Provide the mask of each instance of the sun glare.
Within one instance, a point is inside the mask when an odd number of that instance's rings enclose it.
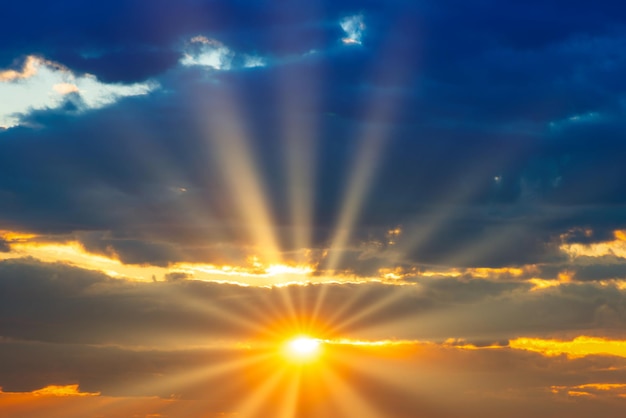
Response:
[[[289,359],[300,362],[305,361],[309,361],[315,358],[320,354],[321,346],[320,340],[306,336],[299,336],[288,341],[285,346],[285,351]]]

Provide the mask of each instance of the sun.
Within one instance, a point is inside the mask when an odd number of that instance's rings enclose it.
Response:
[[[316,359],[321,352],[321,341],[318,339],[312,338],[308,336],[298,336],[289,340],[285,343],[284,350],[286,357],[291,360],[297,362],[307,362]]]

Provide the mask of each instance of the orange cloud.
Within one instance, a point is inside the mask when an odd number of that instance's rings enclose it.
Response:
[[[118,397],[104,396],[97,393],[86,393],[78,391],[78,385],[67,385],[65,386],[50,386],[30,392],[4,392],[0,387],[0,413],[2,417],[13,418],[83,418],[87,416],[92,417],[112,418],[127,417],[160,418],[176,417],[181,418],[196,418],[200,415],[204,418],[226,418],[235,417],[234,413],[219,410],[215,407],[214,402],[198,400],[185,400],[170,398],[147,397],[143,396],[133,397]]]
[[[32,394],[36,396],[97,396],[101,394],[98,392],[93,393],[87,392],[83,392],[79,391],[79,387],[78,383],[73,385],[66,385],[62,386],[58,385],[50,385],[38,390],[33,391]]]
[[[327,272],[323,274],[316,274],[317,265],[311,262],[293,263],[287,261],[268,263],[253,255],[242,265],[213,264],[192,262],[179,262],[166,267],[148,265],[124,264],[113,251],[110,255],[95,254],[88,252],[79,241],[70,236],[60,237],[55,240],[45,236],[15,231],[0,230],[0,238],[8,243],[10,252],[0,252],[0,261],[10,259],[29,257],[45,262],[62,263],[81,268],[99,271],[115,278],[124,278],[141,281],[150,281],[163,278],[170,274],[180,274],[191,279],[248,286],[283,286],[293,284],[326,283],[360,283],[372,281],[380,282],[386,276],[376,277],[360,277],[349,273],[337,272]]]
[[[606,355],[622,357],[626,358],[626,341],[622,340],[612,340],[604,338],[580,336],[570,341],[552,340],[533,338],[519,338],[509,341],[509,346],[515,349],[531,351],[540,353],[546,356],[552,356],[565,355],[569,358],[578,358],[593,355]]]
[[[561,395],[565,394],[570,397],[586,397],[593,398],[601,396],[604,397],[615,397],[622,398],[626,397],[626,384],[618,383],[590,383],[571,386],[551,386],[551,392],[556,395]]]
[[[571,244],[565,243],[560,246],[560,250],[572,258],[585,257],[600,257],[611,256],[621,258],[626,258],[626,230],[616,230],[614,233],[614,240],[589,244],[575,243]]]
[[[571,283],[575,273],[568,271],[563,271],[558,273],[557,280],[548,280],[537,278],[532,278],[527,281],[533,284],[533,286],[530,290],[533,291],[537,291],[559,286],[563,284],[567,284]]]
[[[530,266],[526,268],[513,268],[509,267],[497,268],[473,268],[467,269],[467,273],[474,277],[479,278],[488,278],[497,277],[503,275],[509,275],[515,277],[519,277],[528,271],[536,271],[536,266]]]
[[[28,56],[23,66],[21,71],[10,70],[0,71],[0,82],[8,82],[17,80],[30,78],[36,74],[38,65],[41,63],[41,59],[34,56]]]

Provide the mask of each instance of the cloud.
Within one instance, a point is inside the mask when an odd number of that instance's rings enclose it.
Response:
[[[191,278],[191,277],[188,273],[178,272],[170,272],[172,273],[167,273],[164,277],[166,281],[176,281],[185,280]]]
[[[604,257],[613,257],[616,259],[626,259],[626,233],[621,230],[615,231],[615,239],[608,241],[589,243],[565,243],[560,246],[561,250],[574,260],[581,257],[599,258]]]
[[[4,97],[11,97],[11,100],[4,100],[0,106],[0,126],[6,129],[20,125],[29,114],[35,111],[51,110],[63,108],[67,103],[71,103],[76,111],[82,111],[101,108],[112,104],[127,96],[145,95],[159,87],[155,82],[137,83],[128,85],[100,83],[92,74],[77,75],[63,65],[31,55],[26,58],[21,71],[13,70],[7,70],[0,72],[0,93]]]
[[[547,340],[532,338],[519,338],[509,342],[509,346],[513,348],[538,352],[548,356],[556,356],[564,354],[571,358],[576,358],[593,355],[600,355],[626,357],[626,341],[621,340],[609,340],[605,338],[583,337],[578,337],[570,341]]]
[[[617,331],[624,325],[625,289],[612,284],[569,283],[534,291],[532,283],[480,279],[433,277],[415,278],[413,283],[400,286],[380,283],[335,283],[283,286],[270,288],[205,282],[195,280],[137,281],[109,277],[101,273],[60,264],[48,264],[29,259],[0,261],[0,284],[4,287],[0,315],[8,319],[1,324],[0,331],[5,337],[37,341],[77,343],[173,347],[203,345],[215,340],[232,341],[270,332],[276,323],[285,324],[287,333],[290,326],[298,326],[296,316],[308,317],[315,309],[320,320],[319,327],[332,335],[378,340],[397,338],[441,341],[451,338],[492,337],[494,341],[521,336],[544,336],[556,331],[564,335],[583,335],[592,329],[612,339],[625,337]],[[298,307],[289,307],[289,300],[298,300]],[[295,322],[289,325],[291,314]],[[265,304],[273,307],[269,312]]]
[[[341,28],[347,36],[341,39],[344,44],[354,44],[361,45],[363,37],[365,32],[366,26],[364,22],[364,17],[361,13],[356,15],[348,16],[340,20],[340,24]]]
[[[43,388],[32,391],[32,394],[36,396],[57,396],[61,397],[90,396],[97,396],[101,393],[95,392],[97,393],[83,392],[79,391],[78,385],[50,385]]]
[[[552,392],[558,395],[565,395],[571,398],[582,397],[594,398],[599,397],[604,397],[609,398],[613,397],[618,398],[626,398],[626,385],[618,383],[586,383],[586,384],[567,386],[554,386],[551,388]]]
[[[184,66],[197,66],[211,68],[215,70],[222,70],[226,71],[238,68],[247,68],[262,67],[266,65],[266,59],[258,56],[236,53],[217,40],[207,38],[199,35],[194,37],[190,40],[182,58],[180,59],[180,63]]]
[[[227,70],[231,69],[232,62],[235,54],[229,49],[217,41],[208,39],[202,36],[198,36],[191,39],[190,46],[193,51],[187,51],[181,60],[182,65],[190,66],[195,65],[209,67],[219,70]]]
[[[21,71],[17,70],[5,70],[0,72],[0,82],[6,82],[29,78],[33,76],[37,73],[37,69],[39,62],[37,58],[33,56],[28,56],[25,61],[23,67]]]

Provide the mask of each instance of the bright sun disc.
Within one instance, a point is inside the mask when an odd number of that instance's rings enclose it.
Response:
[[[286,350],[287,354],[291,359],[301,361],[305,360],[309,360],[315,357],[319,354],[320,350],[320,340],[303,336],[292,339],[286,343]]]

